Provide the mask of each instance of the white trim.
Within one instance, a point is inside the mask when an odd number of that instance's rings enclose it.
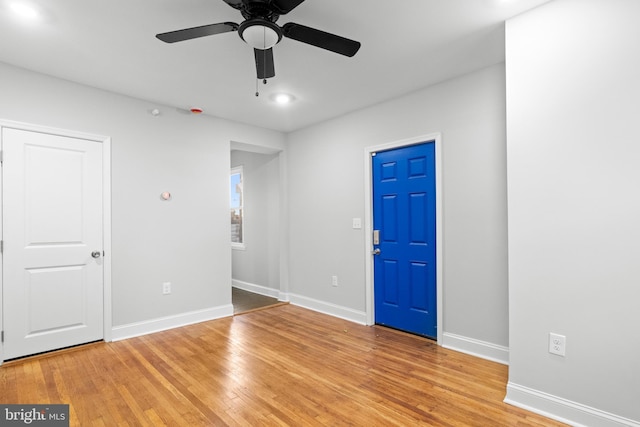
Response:
[[[102,176],[103,180],[103,250],[105,254],[103,258],[103,341],[111,341],[112,319],[112,275],[111,252],[112,248],[111,233],[111,138],[103,135],[92,134],[84,132],[26,123],[7,120],[0,120],[0,129],[6,128],[36,132],[94,141],[102,144],[103,168]],[[3,316],[2,309],[3,305],[2,292],[0,292],[0,331],[4,326],[2,322]],[[0,366],[4,358],[4,345],[0,342]],[[0,235],[2,235],[2,218],[0,214]],[[3,285],[0,273],[0,290]],[[1,175],[0,173],[0,189],[2,188]],[[0,262],[0,272],[2,272],[3,266]]]
[[[288,160],[286,151],[279,152],[279,181],[280,201],[279,224],[279,274],[280,282],[279,284],[280,294],[278,298],[281,301],[288,301],[289,285],[289,217],[288,190]]]
[[[232,279],[232,287],[262,295],[274,298],[280,298],[280,290],[271,288],[264,286],[242,281],[236,279]]]
[[[3,297],[4,289],[3,285],[4,267],[4,258],[3,254],[0,254],[0,331],[4,331],[4,326],[3,322],[4,316],[3,310],[4,304]],[[4,188],[3,183],[3,178],[4,174],[1,167],[0,170],[0,238],[4,239],[3,226],[3,217],[4,211],[3,194],[2,192]],[[4,360],[4,343],[0,341],[0,367]],[[3,147],[2,134],[3,122],[0,122],[0,155],[5,155],[2,152]]]
[[[139,322],[113,327],[112,332],[112,340],[116,341],[181,327],[192,324],[233,316],[233,304],[226,305],[200,310]]]
[[[570,425],[577,427],[597,426],[602,427],[640,427],[640,422],[625,418],[540,391],[509,382],[507,385],[507,393],[504,402]]]
[[[111,215],[111,198],[112,194],[111,185],[111,138],[106,137],[103,141],[103,228],[103,278],[104,282],[103,287],[103,340],[109,343],[112,339],[111,333],[112,329],[112,241],[111,224],[112,220]]]
[[[462,336],[446,332],[444,332],[443,337],[442,346],[449,349],[457,351],[477,357],[507,365],[509,364],[509,348],[504,346],[498,345],[488,342]]]
[[[436,262],[437,276],[436,280],[437,304],[437,340],[438,344],[442,343],[443,337],[443,243],[443,176],[442,172],[443,166],[441,133],[434,133],[364,148],[365,215],[364,220],[365,244],[365,324],[370,325],[375,324],[373,277],[373,262],[371,253],[372,247],[373,217],[372,194],[372,180],[371,157],[372,153],[433,141],[435,145],[435,169],[436,203]]]
[[[366,324],[366,313],[361,311],[354,310],[347,307],[337,305],[295,294],[283,294],[284,300],[288,301],[292,304],[298,306],[346,320],[356,323],[364,325]]]
[[[85,132],[40,125],[7,120],[0,120],[0,127],[12,129],[29,131],[74,138],[89,140],[102,143],[109,138],[103,135],[93,134]]]

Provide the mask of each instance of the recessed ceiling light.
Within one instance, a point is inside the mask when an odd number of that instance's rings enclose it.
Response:
[[[15,15],[22,19],[32,21],[39,19],[39,14],[37,10],[29,4],[20,2],[14,2],[9,5],[11,9]]]
[[[290,103],[293,102],[295,98],[292,95],[284,93],[280,93],[272,96],[273,101],[281,105],[285,105]]]

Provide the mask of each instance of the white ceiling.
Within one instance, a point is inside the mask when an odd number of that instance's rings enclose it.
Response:
[[[14,18],[8,5],[19,0],[0,0],[0,61],[72,81],[182,109],[197,105],[207,114],[276,130],[288,132],[362,108],[504,60],[504,20],[550,0],[307,0],[290,13],[279,18],[278,25],[295,22],[360,41],[363,47],[352,59],[286,38],[274,47],[276,77],[265,85],[259,84],[260,96],[255,96],[256,82],[253,50],[233,32],[171,44],[158,41],[154,34],[190,27],[228,21],[239,23],[243,20],[239,12],[220,0],[23,0],[39,9],[40,21],[27,23]],[[269,96],[279,91],[293,94],[297,101],[287,106],[276,105]]]

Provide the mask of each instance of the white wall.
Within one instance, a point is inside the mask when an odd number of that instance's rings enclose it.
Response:
[[[640,116],[640,3],[636,0],[557,0],[507,22],[507,73],[510,341],[511,349],[508,401],[587,425],[640,425],[640,232],[640,128],[637,123]],[[548,354],[548,334],[552,331],[566,336],[566,357]]]
[[[109,136],[112,140],[112,245],[113,249],[112,260],[113,326],[124,326],[170,316],[179,317],[187,313],[230,306],[231,301],[231,251],[229,243],[229,162],[230,141],[267,146],[277,150],[284,147],[284,136],[279,133],[205,116],[194,116],[172,108],[103,91],[0,64],[0,118]],[[163,297],[160,285],[165,281],[172,281],[172,295]],[[170,191],[174,198],[169,202],[162,202],[159,196],[162,191]],[[150,110],[157,107],[162,111],[160,117],[152,117]],[[133,331],[145,331],[143,326]]]
[[[269,290],[280,291],[280,167],[279,154],[263,154],[234,150],[231,154],[231,167],[243,166],[243,182],[244,216],[243,221],[245,246],[243,250],[232,250],[232,275],[235,285],[241,288],[277,296],[280,292],[270,292]]]
[[[352,230],[352,218],[364,218],[364,148],[437,132],[442,132],[443,157],[444,241],[440,242],[444,250],[444,331],[506,348],[508,344],[507,307],[507,259],[505,119],[505,95],[504,64],[494,66],[334,120],[292,133],[288,137],[288,155],[290,235],[289,286],[292,294],[313,301],[322,301],[327,309],[346,308],[360,314],[365,310],[365,254],[363,230]],[[331,275],[338,275],[339,287],[331,287]]]

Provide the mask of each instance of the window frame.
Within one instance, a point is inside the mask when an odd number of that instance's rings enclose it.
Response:
[[[243,250],[246,248],[244,228],[245,224],[244,209],[244,174],[243,167],[241,164],[240,166],[232,167],[230,171],[229,180],[229,188],[230,192],[229,196],[230,210],[240,210],[240,242],[235,242],[231,240],[231,245],[232,249]],[[238,208],[234,208],[232,198],[233,191],[231,187],[232,183],[232,177],[235,175],[240,175],[240,181],[241,187],[239,204]],[[232,233],[229,238],[232,239]],[[229,225],[233,225],[232,221]]]

